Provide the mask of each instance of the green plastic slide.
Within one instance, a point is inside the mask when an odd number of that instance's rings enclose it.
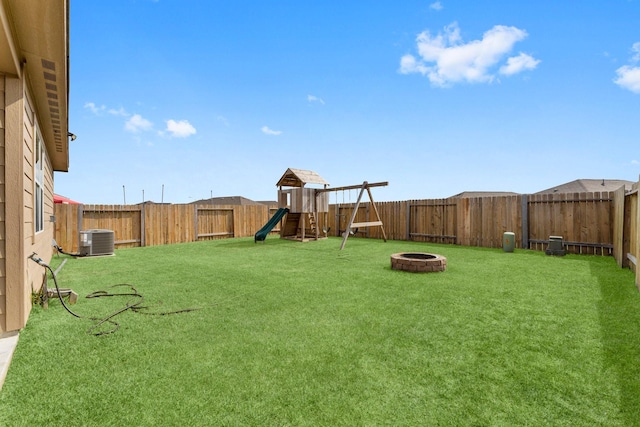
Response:
[[[289,208],[279,208],[278,210],[260,230],[255,234],[254,238],[254,242],[260,241],[264,241],[269,233],[282,218],[289,212]]]

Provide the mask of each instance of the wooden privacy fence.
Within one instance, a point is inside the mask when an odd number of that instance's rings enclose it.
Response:
[[[77,252],[79,248],[79,234],[81,230],[102,229],[114,230],[116,248],[160,245],[226,238],[251,236],[264,225],[275,210],[267,205],[240,205],[228,206],[165,204],[123,205],[74,205],[56,204],[55,209],[56,222],[55,237],[57,244],[68,252]]]
[[[550,236],[562,236],[568,253],[614,255],[621,266],[635,267],[638,257],[638,189],[626,194],[622,188],[616,192],[581,193],[416,200],[376,203],[388,240],[406,240],[497,248],[502,247],[504,232],[515,232],[516,247],[545,250]],[[276,211],[276,207],[265,205],[238,205],[228,206],[198,205],[145,204],[137,205],[56,205],[56,242],[67,251],[78,251],[78,231],[93,229],[114,230],[116,247],[148,246],[224,238],[253,236]],[[318,228],[328,230],[329,235],[341,236],[353,212],[354,204],[330,204],[328,215],[319,215]],[[369,203],[361,203],[354,222],[369,222],[375,214]],[[355,231],[357,237],[382,238],[381,227],[369,227]],[[278,233],[277,226],[271,233]]]
[[[618,264],[622,267],[628,267],[636,271],[638,277],[640,280],[640,270],[637,266],[640,255],[640,240],[639,238],[640,230],[638,226],[640,222],[640,201],[638,195],[638,184],[636,184],[631,192],[625,194],[622,188],[616,192],[614,211],[614,217],[613,238],[615,250],[614,255]]]
[[[550,236],[562,236],[567,250],[573,253],[611,255],[613,250],[613,214],[614,192],[539,195],[524,195],[466,198],[456,198],[377,203],[377,207],[389,239],[418,241],[498,248],[503,247],[503,236],[505,232],[515,232],[516,247],[545,250]],[[347,222],[353,211],[353,204],[341,205],[331,205],[327,221],[333,235],[339,236],[346,228]],[[355,217],[357,222],[369,221],[372,213],[368,203],[362,203]],[[381,238],[381,229],[374,227],[360,230],[355,235],[362,237]]]
[[[508,231],[514,232],[516,237],[516,247],[538,250],[546,250],[550,236],[562,236],[565,248],[570,253],[587,254],[614,255],[619,266],[631,268],[636,274],[636,285],[640,290],[640,269],[637,264],[640,257],[640,214],[639,181],[629,193],[622,187],[614,192],[594,192],[467,198],[457,198],[376,203],[388,238],[396,240],[409,240],[496,248],[503,245],[503,234]],[[354,204],[336,204],[329,207],[328,224],[332,234],[338,236],[346,229],[347,222],[353,211]],[[379,226],[356,231],[356,237],[382,238]],[[360,204],[356,217],[357,222],[368,221],[371,213],[368,203]]]

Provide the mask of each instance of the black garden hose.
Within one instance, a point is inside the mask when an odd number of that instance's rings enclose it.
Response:
[[[85,257],[86,255],[87,254],[77,253],[69,253],[64,251],[62,247],[58,246],[54,239],[53,243],[53,247],[55,248],[57,252],[74,257]]]
[[[95,291],[85,297],[88,298],[94,298],[120,296],[131,296],[126,305],[103,318],[84,316],[78,314],[69,308],[61,294],[55,274],[51,267],[34,253],[29,257],[35,262],[42,266],[51,273],[59,300],[67,312],[77,318],[91,320],[97,322],[94,325],[87,329],[87,333],[96,336],[111,334],[119,329],[120,324],[112,319],[127,310],[142,314],[153,315],[166,315],[190,312],[200,310],[200,308],[189,308],[172,311],[160,312],[148,312],[142,311],[150,307],[141,305],[145,298],[139,293],[135,287],[129,284],[118,284],[110,286],[108,289],[115,288],[127,288],[122,292],[108,292],[103,290]],[[96,330],[106,323],[111,324],[112,328],[108,330]]]

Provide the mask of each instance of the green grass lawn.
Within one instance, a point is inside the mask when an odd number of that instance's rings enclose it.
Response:
[[[264,245],[249,238],[118,250],[115,257],[69,259],[58,275],[60,286],[72,288],[82,296],[72,310],[87,317],[104,316],[127,303],[124,297],[85,299],[85,295],[118,283],[129,283],[139,289],[151,311],[168,311],[199,306],[199,311],[155,317],[127,311],[115,319],[122,325],[116,333],[97,337],[86,332],[94,322],[70,316],[55,300],[46,311],[36,306],[22,334],[0,398],[0,426],[172,425],[324,425],[637,425],[640,421],[640,299],[631,271],[619,269],[611,257],[580,256],[550,257],[530,250],[504,254],[501,250],[351,238],[342,252],[339,238],[301,244],[269,237]],[[390,270],[390,254],[404,251],[425,251],[446,255],[449,265],[444,273],[415,274]]]

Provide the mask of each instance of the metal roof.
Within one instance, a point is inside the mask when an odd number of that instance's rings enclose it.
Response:
[[[323,179],[320,175],[313,171],[289,168],[287,170],[276,184],[276,186],[303,187],[307,184],[316,184],[329,185],[329,183]]]

